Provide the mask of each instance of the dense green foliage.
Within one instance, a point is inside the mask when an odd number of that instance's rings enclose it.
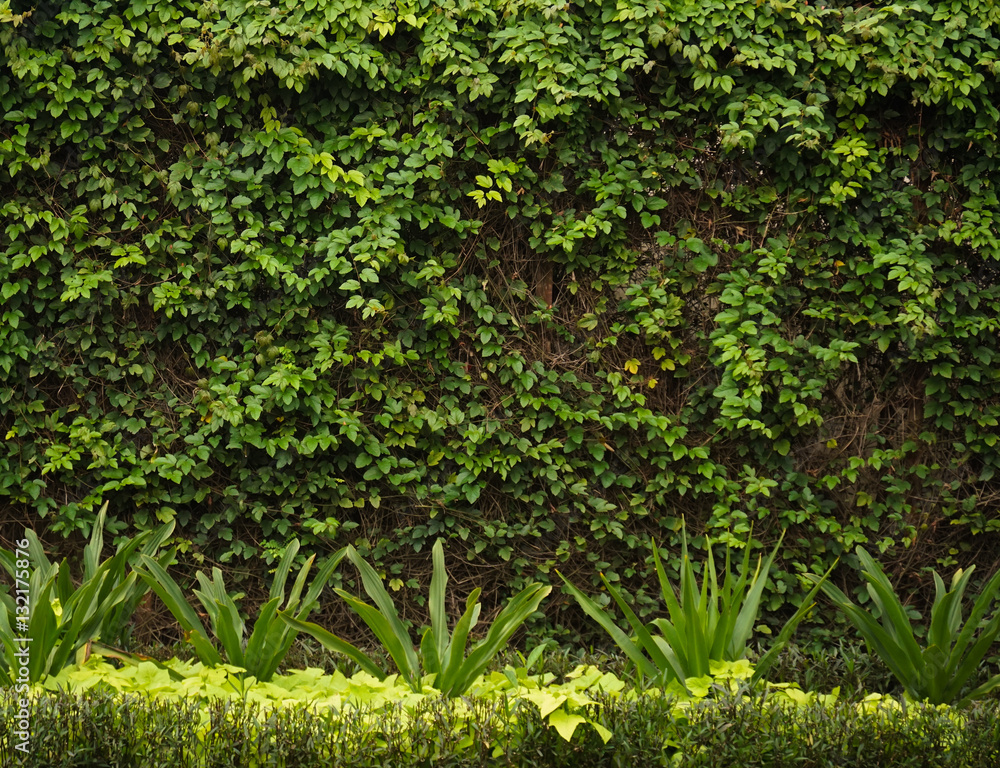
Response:
[[[805,4],[780,0],[613,0],[561,4],[538,0],[37,0],[0,1],[0,239],[0,488],[10,520],[38,520],[53,533],[87,532],[105,500],[123,529],[142,530],[175,519],[193,558],[235,563],[262,555],[271,562],[295,535],[310,549],[353,543],[399,588],[423,595],[430,569],[419,549],[444,534],[496,568],[473,571],[487,608],[557,567],[578,585],[603,573],[630,586],[643,616],[658,605],[649,540],[675,544],[680,515],[732,542],[754,529],[767,544],[790,527],[767,594],[767,610],[802,599],[795,572],[819,572],[858,543],[872,542],[917,586],[923,566],[967,562],[980,534],[996,532],[1000,359],[1000,252],[997,238],[999,7],[989,0]]]

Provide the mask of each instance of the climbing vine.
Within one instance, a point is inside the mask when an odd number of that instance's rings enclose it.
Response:
[[[0,1],[0,211],[4,256],[0,261],[0,490],[13,519],[34,519],[53,535],[86,532],[107,500],[124,534],[176,519],[189,562],[270,560],[292,536],[319,550],[351,541],[389,573],[394,589],[424,593],[421,551],[440,536],[496,605],[528,579],[547,579],[555,567],[582,583],[603,573],[629,586],[644,613],[655,609],[650,543],[675,544],[681,521],[724,540],[770,542],[789,527],[769,608],[801,598],[796,572],[820,569],[868,541],[913,588],[927,581],[926,567],[996,559],[1000,393],[1000,244],[997,239],[999,8],[987,0],[888,3],[638,0],[553,3],[534,0],[106,0]],[[569,604],[548,607],[551,627],[569,621]]]

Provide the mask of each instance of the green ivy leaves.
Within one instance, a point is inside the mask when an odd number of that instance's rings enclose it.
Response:
[[[215,15],[194,3],[142,0],[122,9],[71,5],[56,19],[3,13],[0,147],[4,252],[0,282],[0,486],[15,505],[65,532],[87,528],[107,497],[135,509],[134,527],[175,518],[202,553],[226,563],[291,538],[368,537],[375,565],[444,534],[465,541],[468,556],[498,564],[498,593],[573,564],[629,580],[650,576],[635,554],[680,512],[722,535],[745,531],[755,517],[803,527],[801,548],[775,564],[772,606],[798,599],[793,571],[827,562],[868,537],[885,549],[918,545],[945,521],[972,535],[998,527],[984,510],[996,499],[998,287],[992,79],[999,48],[992,18],[975,2],[943,15],[932,9],[709,3],[679,11],[641,3],[552,6],[308,2],[271,8],[224,0]],[[638,611],[657,600],[639,590]]]

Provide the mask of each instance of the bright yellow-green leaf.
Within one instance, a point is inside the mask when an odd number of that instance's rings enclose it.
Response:
[[[558,708],[549,715],[548,721],[566,741],[570,741],[575,730],[578,725],[586,721],[582,716],[574,714],[569,714]]]
[[[523,698],[535,704],[538,708],[542,717],[546,717],[565,703],[567,699],[567,695],[563,693],[555,695],[545,690],[533,690],[522,693]]]

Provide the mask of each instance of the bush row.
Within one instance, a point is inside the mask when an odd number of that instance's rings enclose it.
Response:
[[[360,711],[268,709],[238,701],[168,701],[136,696],[120,697],[107,692],[55,693],[31,699],[26,712],[19,711],[18,698],[7,691],[0,694],[0,755],[5,765],[44,768],[244,768],[409,766],[587,768],[645,765],[677,767],[740,765],[768,768],[992,768],[1000,758],[1000,704],[981,704],[964,713],[959,722],[948,709],[919,706],[879,709],[860,717],[856,706],[848,703],[781,708],[761,697],[725,696],[693,706],[680,717],[669,698],[643,697],[630,701],[604,697],[593,710],[593,717],[612,733],[606,744],[594,729],[580,729],[570,742],[546,725],[538,709],[527,704],[511,708],[501,703],[427,701],[417,706],[418,718],[404,717],[398,707],[373,718]],[[31,726],[28,752],[15,750],[17,723],[26,717]]]

